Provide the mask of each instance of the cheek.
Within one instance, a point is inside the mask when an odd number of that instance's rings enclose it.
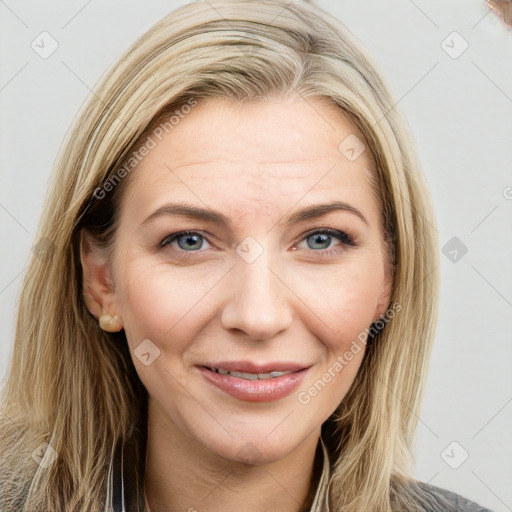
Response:
[[[378,266],[376,271],[362,265],[354,265],[335,268],[334,264],[330,269],[326,266],[318,271],[315,280],[305,279],[304,275],[297,275],[295,283],[302,283],[300,291],[309,297],[306,306],[315,314],[303,315],[303,319],[307,319],[306,328],[321,342],[316,346],[321,348],[321,359],[315,371],[298,394],[297,399],[305,411],[316,410],[324,422],[329,417],[344,398],[352,384],[361,365],[366,349],[365,342],[366,330],[372,322],[380,290],[378,284],[379,277]]]
[[[172,346],[174,351],[180,350],[180,343],[185,344],[187,339],[192,339],[194,334],[193,325],[200,323],[200,317],[205,298],[216,282],[213,273],[201,272],[200,277],[193,268],[178,269],[162,264],[146,264],[134,261],[125,265],[122,280],[122,288],[118,301],[129,343],[132,349],[143,340],[148,338],[155,341],[161,349],[165,350],[166,340],[173,340]]]
[[[147,259],[141,258],[123,262],[119,291],[117,298],[132,359],[139,377],[151,396],[163,403],[167,403],[168,410],[178,414],[180,407],[178,398],[181,392],[180,382],[185,382],[187,377],[184,357],[193,347],[207,316],[206,308],[208,293],[215,283],[212,273],[198,275],[192,267],[179,269],[159,263],[148,263]],[[143,360],[146,353],[150,354],[150,359]],[[169,396],[175,397],[169,402]]]
[[[307,308],[313,313],[313,321],[323,326],[323,334],[322,339],[328,348],[340,350],[362,331],[372,323],[375,314],[379,297],[382,290],[383,276],[379,264],[371,265],[367,258],[362,258],[357,261],[355,260],[344,265],[325,265],[309,270],[307,275],[303,272],[295,272],[294,287]]]

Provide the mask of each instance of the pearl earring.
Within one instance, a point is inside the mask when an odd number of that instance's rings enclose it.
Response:
[[[99,324],[102,329],[108,332],[116,332],[121,330],[123,326],[121,322],[117,316],[113,316],[108,313],[104,313],[99,318]]]

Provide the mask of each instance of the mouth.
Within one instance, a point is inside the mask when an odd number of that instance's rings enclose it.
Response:
[[[256,402],[274,401],[288,395],[299,386],[311,366],[307,366],[294,363],[279,362],[260,365],[249,362],[238,362],[209,363],[197,366],[200,373],[205,377],[208,382],[225,393],[240,400]]]

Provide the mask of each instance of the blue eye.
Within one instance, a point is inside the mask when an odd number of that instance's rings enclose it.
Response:
[[[203,235],[193,231],[188,232],[181,232],[172,234],[167,237],[160,243],[160,247],[163,247],[176,241],[177,241],[179,248],[187,252],[197,251],[203,247],[203,244],[206,240]]]
[[[334,239],[338,239],[342,244],[347,245],[353,245],[352,241],[349,236],[345,233],[341,231],[326,229],[313,232],[306,236],[304,240],[306,240],[308,248],[312,249],[323,250],[329,249],[333,240]]]

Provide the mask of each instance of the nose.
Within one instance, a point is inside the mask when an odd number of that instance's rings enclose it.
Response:
[[[249,263],[238,261],[231,275],[231,279],[229,283],[229,298],[221,314],[221,323],[224,329],[240,331],[253,340],[263,340],[271,338],[280,332],[286,330],[291,324],[293,316],[292,305],[289,299],[291,293],[278,271],[269,267],[268,262],[263,253],[256,261]]]

